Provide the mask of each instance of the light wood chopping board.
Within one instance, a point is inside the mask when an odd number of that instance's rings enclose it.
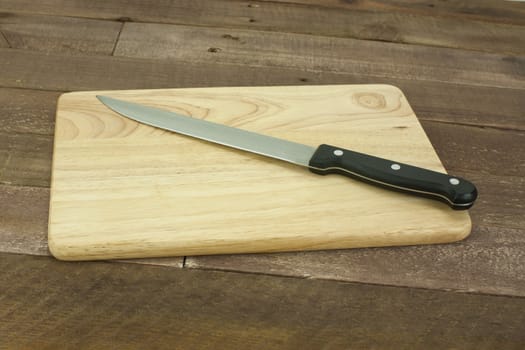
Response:
[[[470,233],[471,225],[468,212],[454,211],[442,203],[382,189],[338,175],[320,176],[298,166],[168,132],[138,123],[116,114],[100,103],[95,96],[101,94],[164,109],[314,146],[325,143],[439,171],[445,170],[403,94],[398,88],[388,85],[333,85],[329,86],[243,87],[86,92],[67,93],[60,97],[57,110],[49,221],[49,247],[55,257],[66,260],[82,260],[305,250],[440,243],[460,240]]]

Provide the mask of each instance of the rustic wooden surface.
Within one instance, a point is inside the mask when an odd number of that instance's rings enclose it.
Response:
[[[145,344],[159,348],[428,348],[523,349],[525,278],[525,120],[525,4],[518,2],[496,1],[378,0],[345,1],[293,0],[271,1],[128,1],[0,0],[0,314],[1,348],[92,348],[109,347],[143,348]],[[401,87],[448,171],[474,179],[481,195],[471,213],[474,227],[471,236],[461,243],[431,246],[347,250],[301,253],[153,259],[102,263],[62,263],[48,257],[46,236],[55,103],[59,93],[77,90],[340,83],[386,83]]]

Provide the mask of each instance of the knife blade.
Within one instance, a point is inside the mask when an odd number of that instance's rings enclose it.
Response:
[[[463,178],[442,173],[326,144],[314,147],[204,120],[195,118],[170,111],[112,98],[107,96],[96,95],[100,102],[118,114],[144,124],[215,143],[285,161],[308,168],[311,172],[322,175],[336,173],[388,189],[438,200],[449,205],[452,209],[463,210],[471,207],[477,197],[477,190],[474,184]]]

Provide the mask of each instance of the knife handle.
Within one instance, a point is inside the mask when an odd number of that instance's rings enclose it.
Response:
[[[313,173],[324,175],[334,173],[340,174],[393,190],[400,191],[441,201],[447,203],[452,209],[459,210],[469,209],[473,204],[477,196],[477,189],[472,183],[462,178],[385,159],[324,144],[318,147],[309,162],[309,168]]]

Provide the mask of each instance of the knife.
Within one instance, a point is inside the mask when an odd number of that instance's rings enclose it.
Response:
[[[96,96],[104,105],[121,115],[141,123],[181,134],[288,162],[308,168],[311,172],[323,175],[335,173],[389,189],[434,199],[446,203],[454,210],[463,210],[471,207],[477,197],[477,190],[474,184],[463,178],[365,154],[326,144],[314,147],[212,122],[190,117],[173,112],[116,99],[106,96]]]

